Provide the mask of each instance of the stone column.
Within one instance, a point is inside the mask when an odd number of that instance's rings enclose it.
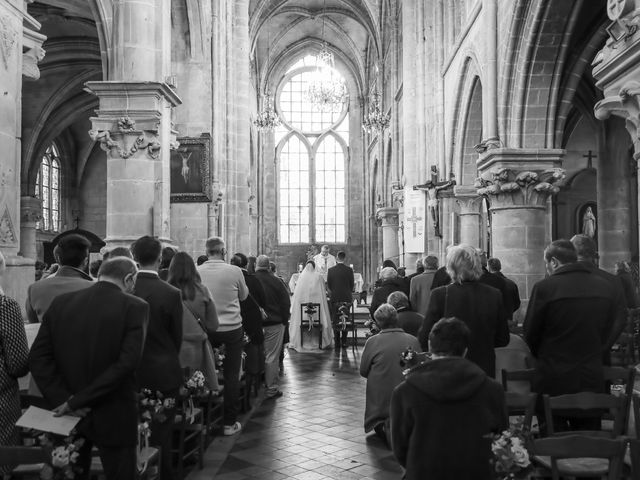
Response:
[[[597,53],[593,63],[593,74],[597,87],[603,91],[605,97],[595,105],[594,112],[597,119],[606,120],[613,116],[623,119],[634,146],[634,160],[640,160],[640,73],[640,65],[637,59],[640,54],[640,30],[636,27],[640,19],[640,12],[633,1],[628,0],[623,2],[608,2],[607,13],[612,23],[607,30],[609,36],[603,49]],[[623,158],[598,158],[606,164],[598,167],[598,237],[601,254],[601,267],[609,269],[616,260],[623,260],[622,255],[628,255],[638,251],[638,245],[630,246],[629,235],[625,235],[625,230],[630,223],[629,215],[625,208],[629,201],[622,183],[628,175],[624,170],[626,166]],[[615,140],[607,135],[607,153],[614,151],[618,148],[617,155],[624,157],[626,152],[620,152]]]
[[[170,243],[170,147],[175,145],[175,133],[171,128],[172,108],[181,103],[179,97],[164,80],[170,73],[171,45],[170,2],[151,0],[116,0],[114,4],[113,43],[113,57],[110,62],[109,81],[87,82],[88,89],[100,98],[96,117],[92,118],[92,130],[88,133],[107,153],[107,202],[106,239],[107,247],[126,246],[141,235],[153,235],[165,242]]]
[[[7,0],[0,3],[0,153],[0,232],[0,250],[6,259],[7,271],[3,287],[6,294],[17,300],[21,307],[24,305],[28,285],[34,281],[34,257],[26,257],[21,250],[21,133],[22,90],[23,80],[36,80],[41,76],[37,64],[45,56],[41,45],[47,38],[36,31],[40,29],[40,24],[27,13],[27,5],[33,0]]]
[[[398,209],[393,207],[382,207],[377,210],[376,217],[382,230],[382,241],[383,259],[392,259],[396,265],[399,256],[398,239],[399,218],[398,213]]]
[[[34,260],[37,258],[36,245],[36,223],[42,219],[42,203],[40,199],[32,196],[22,196],[21,201],[20,216],[21,220],[20,229],[20,251],[23,256]]]
[[[455,197],[460,210],[459,213],[459,243],[470,245],[477,248],[481,248],[481,220],[482,216],[480,212],[482,197],[477,194],[477,190],[471,187],[455,186],[454,191]]]
[[[529,150],[491,149],[481,157],[479,164],[481,175],[476,181],[477,194],[488,197],[490,205],[492,249],[491,255],[502,260],[503,273],[517,283],[522,297],[527,300],[534,284],[545,276],[545,267],[543,259],[543,252],[550,239],[548,228],[551,213],[548,204],[549,196],[559,191],[558,185],[565,177],[564,171],[556,166],[560,164],[564,150]]]

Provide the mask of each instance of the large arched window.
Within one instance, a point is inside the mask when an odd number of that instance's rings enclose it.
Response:
[[[56,232],[60,231],[60,205],[61,201],[60,186],[60,164],[58,150],[54,143],[47,148],[43,157],[36,181],[36,196],[42,200],[42,220],[38,222],[37,228],[43,231]]]
[[[315,57],[308,55],[293,65],[284,77],[277,91],[276,100],[277,108],[283,123],[275,132],[279,168],[278,173],[279,197],[278,202],[279,243],[346,243],[346,184],[349,128],[348,102],[334,111],[323,111],[315,109],[306,97],[308,86],[315,72]]]

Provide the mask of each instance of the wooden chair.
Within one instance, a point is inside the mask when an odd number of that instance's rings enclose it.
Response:
[[[334,330],[346,331],[351,333],[352,341],[352,350],[357,348],[357,328],[355,320],[355,312],[353,302],[341,302],[337,304],[336,316],[338,323],[337,328],[334,328]]]
[[[40,473],[45,464],[51,462],[51,452],[43,447],[0,446],[0,467],[12,467],[11,479],[39,478]]]
[[[212,440],[214,432],[223,427],[223,398],[221,394],[217,395],[210,392],[208,394],[199,398],[196,405],[203,410],[204,433],[205,435],[204,439],[205,447],[209,445]]]
[[[516,385],[512,385],[512,387],[518,387],[523,386],[522,390],[528,390],[530,393],[532,389],[531,387],[535,370],[536,369],[513,370],[509,371],[502,369],[501,374],[502,384],[505,391],[510,391],[510,382],[520,382]],[[517,388],[517,390],[521,390],[521,388]],[[525,393],[524,391],[519,393]]]
[[[301,322],[300,326],[301,332],[301,346],[303,345],[304,331],[305,326],[311,331],[316,322],[313,321],[314,315],[318,316],[317,324],[320,330],[319,341],[319,348],[322,349],[322,325],[320,321],[320,303],[307,302],[309,303],[302,303],[300,306]]]
[[[512,392],[505,392],[505,400],[509,417],[514,416],[523,416],[523,427],[524,427],[531,431],[533,417],[535,414],[535,410],[537,397],[537,393],[530,393],[524,394]]]
[[[567,435],[534,440],[532,450],[534,454],[533,462],[551,471],[552,480],[558,480],[562,477],[583,477],[606,478],[610,480],[619,480],[627,442],[623,439],[612,439],[579,435]]]
[[[205,429],[204,424],[203,409],[195,407],[190,417],[183,411],[179,412],[175,417],[174,424],[172,448],[171,452],[177,472],[177,479],[184,479],[184,471],[186,462],[191,459],[197,459],[199,469],[203,469],[204,443]]]
[[[628,432],[629,421],[631,406],[633,395],[636,372],[635,368],[615,367],[604,367],[603,370],[605,382],[614,395],[619,395],[623,392],[626,400],[624,407],[622,422],[622,434],[627,434]],[[623,388],[614,393],[613,389],[612,387],[619,384]],[[605,414],[604,418],[608,420],[613,420],[610,415]]]
[[[621,435],[624,427],[623,423],[626,398],[602,393],[580,392],[580,393],[555,396],[543,395],[543,400],[548,436],[563,436],[575,433],[594,436],[616,438]],[[588,431],[554,431],[553,415],[562,415],[574,418],[588,418],[601,417],[607,412],[611,412],[613,419],[613,427],[611,431],[602,431],[598,430]]]

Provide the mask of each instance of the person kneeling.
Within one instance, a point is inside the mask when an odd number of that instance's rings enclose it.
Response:
[[[414,368],[393,392],[390,407],[392,447],[398,462],[406,469],[406,480],[428,479],[433,480],[481,480],[494,478],[490,462],[491,452],[489,434],[506,428],[508,422],[503,387],[488,376],[479,366],[464,358],[467,352],[471,333],[465,323],[456,318],[444,318],[435,324],[429,336],[429,348],[432,355],[432,360]]]

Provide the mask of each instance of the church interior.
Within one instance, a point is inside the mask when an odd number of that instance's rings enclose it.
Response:
[[[503,273],[517,284],[523,304],[515,317],[522,322],[533,285],[546,277],[543,250],[553,240],[584,234],[596,240],[600,268],[612,272],[616,262],[628,262],[637,282],[639,257],[638,160],[640,156],[640,0],[90,0],[1,0],[0,15],[0,249],[7,261],[5,293],[23,305],[37,262],[54,263],[53,248],[61,236],[80,231],[91,241],[91,261],[113,247],[127,246],[145,234],[198,258],[208,237],[222,236],[229,252],[269,256],[286,282],[323,245],[329,245],[332,254],[342,251],[370,294],[386,259],[414,274],[417,260],[432,254],[443,264],[448,246],[467,243],[501,260]],[[399,478],[396,470],[380,468],[371,478]],[[295,475],[269,475],[256,478],[326,478]],[[369,478],[366,469],[348,477],[339,478]],[[215,478],[253,478],[233,476],[231,469]]]

